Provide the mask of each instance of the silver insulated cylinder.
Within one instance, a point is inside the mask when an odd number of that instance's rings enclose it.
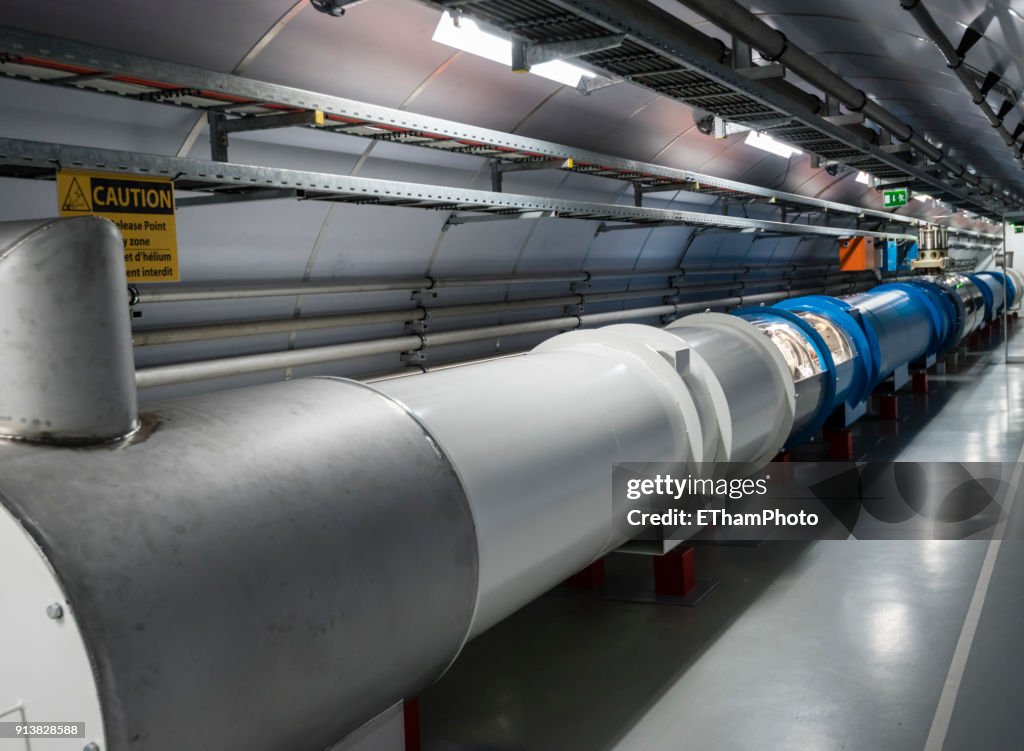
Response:
[[[159,405],[145,415],[143,428],[115,447],[58,447],[9,442],[0,446],[0,550],[17,571],[0,569],[0,601],[5,639],[0,641],[0,702],[22,701],[29,719],[86,721],[86,739],[103,751],[179,751],[185,749],[314,751],[327,748],[403,698],[415,696],[444,672],[466,641],[477,584],[477,552],[473,521],[455,469],[423,427],[395,402],[351,381],[308,379],[207,395]],[[47,602],[62,609],[59,619],[47,614]],[[36,585],[27,580],[33,568],[39,572]]]
[[[0,223],[0,360],[3,364],[0,382],[0,436],[24,440],[55,443],[94,443],[120,438],[136,429],[138,423],[134,366],[121,235],[113,224],[103,218],[85,217]]]

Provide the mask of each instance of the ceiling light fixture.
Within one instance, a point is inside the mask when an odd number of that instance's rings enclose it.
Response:
[[[511,67],[512,63],[512,43],[509,39],[482,29],[476,22],[461,15],[457,22],[450,12],[444,12],[432,37],[433,41]],[[562,60],[555,60],[531,66],[529,72],[567,86],[576,87],[583,78],[594,78],[595,74],[580,67]]]
[[[745,140],[746,144],[784,158],[788,158],[796,154],[802,154],[802,151],[761,132],[750,130]]]

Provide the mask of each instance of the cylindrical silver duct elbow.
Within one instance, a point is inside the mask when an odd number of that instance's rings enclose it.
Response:
[[[83,217],[79,218],[0,223],[0,360],[3,364],[0,388],[0,437],[43,442],[87,444],[122,438],[138,426],[134,364],[126,296],[123,242],[116,227],[105,219]]]
[[[146,415],[144,427],[115,449],[88,451],[10,443],[0,448],[0,547],[3,551],[4,638],[0,642],[0,702],[23,701],[28,718],[86,720],[87,739],[106,751],[189,749],[325,749],[404,697],[414,696],[444,672],[466,640],[476,592],[477,552],[473,519],[453,465],[424,428],[398,404],[357,383],[329,379],[309,379],[226,392],[161,405]],[[61,617],[47,617],[47,602],[60,602]]]

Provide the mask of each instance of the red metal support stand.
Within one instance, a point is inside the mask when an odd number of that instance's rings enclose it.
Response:
[[[565,580],[564,585],[572,589],[591,590],[598,589],[604,585],[605,581],[605,560],[602,558],[592,563],[577,573]]]
[[[929,390],[928,374],[927,371],[920,371],[912,374],[912,393],[927,394]]]
[[[828,446],[828,455],[831,460],[842,461],[849,461],[854,459],[854,445],[852,431],[848,428],[830,428],[826,430],[826,438]]]
[[[419,702],[418,698],[414,698],[405,701],[403,705],[404,734],[405,742],[405,751],[421,751],[422,747],[420,724]]]
[[[653,563],[655,594],[662,595],[686,596],[695,590],[697,585],[696,578],[694,551],[693,547],[682,545],[664,555],[653,557]]]
[[[899,420],[898,397],[894,394],[884,394],[879,397],[879,409],[881,418],[888,420]]]

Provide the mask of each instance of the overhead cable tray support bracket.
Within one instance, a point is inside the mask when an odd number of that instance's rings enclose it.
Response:
[[[507,172],[514,172],[544,170],[560,170],[571,171],[574,166],[573,159],[539,159],[535,161],[507,162],[495,159],[490,161],[492,191],[501,192],[503,188],[503,174]]]
[[[910,152],[912,149],[911,145],[907,143],[898,143],[894,144],[888,144],[880,146],[880,148],[888,153],[903,153]]]
[[[864,123],[866,117],[861,113],[845,113],[847,114],[825,115],[823,119],[835,125],[843,126],[856,125],[860,125]]]
[[[224,113],[216,111],[208,111],[207,116],[211,147],[211,158],[215,161],[228,161],[229,135],[233,133],[273,129],[298,126],[306,126],[319,127],[325,125],[325,117],[322,111],[315,110],[273,115],[248,116],[229,119]]]
[[[773,63],[767,65],[753,66],[741,68],[737,68],[736,71],[747,78],[753,80],[758,80],[778,78],[784,78],[786,70],[784,65]]]

